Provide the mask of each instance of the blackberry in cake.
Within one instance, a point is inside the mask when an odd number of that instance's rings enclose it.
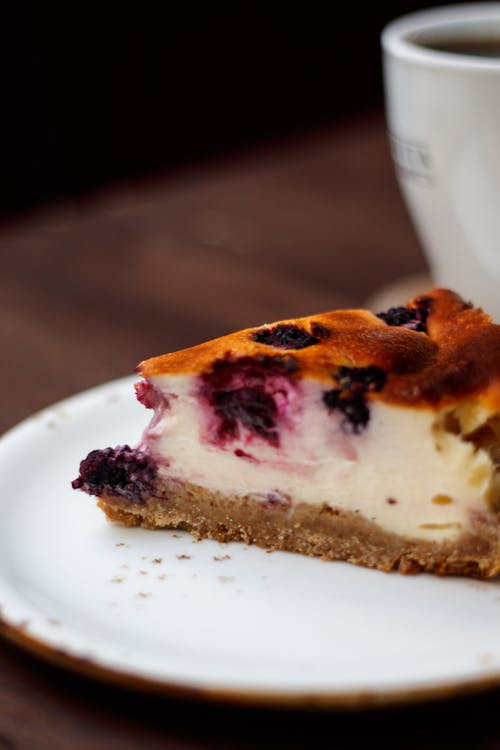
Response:
[[[235,540],[388,570],[490,576],[500,573],[500,328],[484,313],[448,290],[434,290],[401,306],[376,315],[366,310],[341,310],[246,329],[194,347],[141,362],[136,396],[154,414],[137,447],[122,446],[93,451],[83,461],[73,486],[99,498],[98,503],[109,518],[123,524],[187,529],[199,538],[212,538],[224,542]]]

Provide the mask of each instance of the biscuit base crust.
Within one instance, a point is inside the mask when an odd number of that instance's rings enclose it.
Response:
[[[432,541],[400,536],[388,531],[356,513],[327,505],[298,504],[292,509],[275,505],[270,507],[254,496],[229,495],[189,483],[165,479],[157,482],[153,493],[138,504],[117,496],[100,496],[98,503],[109,519],[127,526],[143,526],[149,528],[171,528],[187,530],[197,539],[213,539],[220,542],[241,541],[268,549],[296,552],[329,560],[343,561],[388,572],[415,573],[425,571],[443,575],[450,574],[487,578],[500,573],[500,525],[493,513],[471,519],[471,528],[451,540]]]

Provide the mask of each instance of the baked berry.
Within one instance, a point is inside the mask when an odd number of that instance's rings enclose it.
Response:
[[[141,403],[147,408],[152,409],[156,409],[161,406],[168,407],[168,398],[156,388],[147,380],[142,380],[134,385],[137,399]]]
[[[389,326],[401,327],[418,332],[427,333],[426,321],[430,310],[430,301],[424,298],[420,300],[417,306],[409,308],[405,307],[391,307],[388,311],[377,314],[377,317],[384,321]]]
[[[298,365],[293,355],[277,355],[273,356],[246,356],[238,358],[227,357],[214,361],[211,371],[202,375],[202,379],[207,388],[215,390],[229,388],[237,382],[247,385],[261,384],[268,378],[279,376],[290,376],[298,370]]]
[[[361,392],[351,397],[343,395],[342,389],[333,389],[323,393],[323,401],[330,411],[336,410],[341,412],[344,417],[341,424],[344,431],[359,434],[367,426],[370,417],[370,413],[363,396]]]
[[[260,343],[278,348],[299,350],[319,343],[321,336],[313,335],[304,329],[294,324],[279,324],[273,327],[260,329],[253,334],[254,340]],[[324,327],[317,325],[317,329],[318,333]]]
[[[277,399],[282,409],[287,400],[287,394],[291,387],[291,378],[298,368],[296,360],[290,355],[233,358],[227,357],[219,360],[214,363],[211,371],[201,376],[202,384],[200,395],[210,406],[217,418],[216,440],[222,442],[240,437],[240,426],[265,439],[275,447],[279,445],[279,435],[276,425],[278,412]]]
[[[242,387],[234,390],[215,392],[213,396],[213,404],[216,415],[220,418],[219,437],[237,437],[239,433],[238,423],[245,427],[250,431],[266,439],[274,446],[278,445],[278,434],[275,428],[275,420],[277,409],[273,398],[265,393],[261,388]]]
[[[377,366],[355,367],[340,366],[334,377],[343,391],[348,391],[351,393],[363,391],[374,391],[379,392],[383,387],[387,377],[386,372]]]
[[[156,462],[148,455],[140,450],[133,449],[126,445],[92,451],[80,464],[80,472],[78,478],[72,482],[73,489],[81,489],[88,494],[109,496],[116,495],[137,503],[141,503],[145,494],[151,491],[157,470]]]
[[[351,367],[341,366],[333,377],[340,386],[323,393],[323,401],[329,411],[337,410],[343,414],[342,427],[345,431],[359,434],[368,424],[370,417],[370,412],[365,397],[366,392],[377,392],[383,389],[386,379],[386,372],[377,366]]]

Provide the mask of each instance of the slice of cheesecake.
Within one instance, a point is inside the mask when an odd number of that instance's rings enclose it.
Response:
[[[447,290],[435,290],[410,301],[407,306],[376,315],[364,310],[341,310],[247,329],[194,347],[144,361],[137,368],[143,379],[136,385],[137,397],[154,415],[137,448],[123,446],[94,451],[80,464],[80,475],[72,485],[99,497],[99,504],[110,519],[129,525],[184,528],[200,538],[236,540],[389,570],[466,574],[487,577],[500,573],[500,328],[483,312]]]

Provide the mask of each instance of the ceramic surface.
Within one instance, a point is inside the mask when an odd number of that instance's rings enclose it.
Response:
[[[47,657],[63,653],[66,666],[92,665],[98,676],[114,675],[126,681],[142,680],[144,685],[201,691],[214,697],[231,695],[270,703],[317,700],[328,704],[392,700],[403,695],[434,694],[500,680],[500,586],[498,582],[389,574],[282,552],[271,553],[240,543],[195,542],[188,533],[123,528],[107,521],[93,499],[70,488],[80,460],[93,448],[137,441],[149,416],[135,400],[130,377],[78,395],[27,420],[0,440],[0,604],[4,633]]]

